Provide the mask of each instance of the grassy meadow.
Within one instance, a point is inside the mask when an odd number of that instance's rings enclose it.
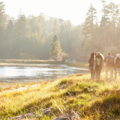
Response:
[[[6,120],[10,117],[12,117],[26,114],[27,113],[36,112],[36,114],[37,118],[30,118],[37,120],[37,119],[42,120],[51,120],[56,117],[62,115],[68,114],[71,115],[75,115],[79,116],[80,119],[85,120],[105,120],[109,119],[113,120],[113,118],[119,118],[120,112],[120,95],[116,94],[116,90],[120,88],[120,81],[118,80],[107,80],[105,79],[105,75],[103,72],[101,80],[91,80],[89,75],[88,74],[84,75],[76,74],[78,75],[71,75],[67,77],[53,81],[44,82],[28,83],[15,83],[11,84],[11,86],[5,88],[1,88],[0,91],[0,119],[4,119]],[[53,108],[52,111],[52,115],[47,114],[47,116],[41,111],[45,109],[47,108]],[[1,83],[0,86],[5,85],[7,86],[7,83]],[[21,87],[24,88],[25,86],[25,89],[17,89]]]

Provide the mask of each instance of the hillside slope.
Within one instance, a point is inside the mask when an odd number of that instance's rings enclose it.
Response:
[[[77,118],[75,119],[96,120],[119,119],[120,111],[120,97],[119,92],[120,84],[119,80],[115,81],[116,80],[105,80],[105,76],[103,72],[101,80],[90,80],[90,76],[88,75],[80,75],[82,74],[72,75],[55,81],[41,82],[35,83],[21,84],[21,85],[16,83],[10,87],[8,88],[0,89],[0,119],[7,119],[11,117],[12,118],[30,113],[34,116],[29,117],[27,116],[30,120],[31,119],[52,120],[59,116],[66,115],[73,116]],[[25,87],[25,89],[17,89],[20,87]]]

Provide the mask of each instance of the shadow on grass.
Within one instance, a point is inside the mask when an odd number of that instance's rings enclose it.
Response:
[[[92,105],[88,107],[88,106],[84,109],[83,114],[87,116],[92,116],[93,118],[98,117],[95,119],[99,119],[97,118],[101,119],[99,120],[106,119],[104,120],[116,118],[120,115],[120,96],[119,96],[113,91],[106,90],[102,92],[99,97],[101,97],[101,101],[100,99],[95,101]]]

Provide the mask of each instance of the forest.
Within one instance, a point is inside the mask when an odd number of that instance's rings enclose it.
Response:
[[[105,55],[109,52],[110,52],[114,55],[119,52],[120,46],[120,5],[113,3],[106,4],[106,1],[102,0],[103,6],[101,9],[102,16],[100,21],[97,20],[97,10],[91,3],[86,14],[85,18],[85,22],[80,24],[81,25],[74,26],[69,19],[66,21],[61,18],[58,19],[54,17],[48,16],[46,16],[43,12],[42,14],[40,10],[40,15],[38,16],[31,15],[27,17],[20,11],[18,15],[17,19],[11,17],[5,13],[5,7],[4,2],[0,2],[0,59],[38,59],[45,60],[49,59],[62,60],[66,57],[67,58],[69,57],[77,60],[78,61],[87,61],[88,56],[92,52],[100,52]]]

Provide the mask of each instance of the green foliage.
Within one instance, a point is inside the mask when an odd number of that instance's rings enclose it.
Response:
[[[4,7],[5,7],[3,3],[4,2],[0,2],[0,55],[2,58],[4,54],[2,52],[4,48],[3,44],[4,46],[4,40],[5,30],[7,20],[6,22],[5,10]]]
[[[83,45],[82,43],[84,50],[85,50],[90,53],[91,52],[99,51],[105,54],[109,52],[112,52],[115,56],[115,54],[120,51],[118,50],[120,46],[119,35],[119,19],[120,11],[119,13],[120,7],[120,6],[115,4],[116,3],[110,3],[107,5],[106,6],[106,1],[102,0],[103,5],[102,12],[101,20],[99,26],[98,23],[95,23],[95,16],[96,12],[95,8],[91,5],[88,11],[85,23],[84,24],[83,30],[84,38]],[[114,47],[111,47],[112,46]]]
[[[15,44],[14,44],[18,49],[17,50],[17,54],[21,53],[26,52],[26,45],[28,44],[29,36],[30,30],[29,32],[29,27],[27,23],[26,17],[25,16],[20,14],[17,21],[15,25]]]
[[[112,3],[106,4],[106,1],[102,0],[103,3],[101,20],[97,22],[96,15],[96,10],[91,4],[86,15],[86,18],[84,24],[79,25],[75,26],[72,24],[70,20],[65,21],[61,18],[59,19],[51,17],[47,17],[42,13],[38,16],[33,16],[33,15],[26,18],[26,16],[20,12],[17,19],[11,18],[9,18],[9,16],[5,14],[5,7],[3,3],[4,2],[0,2],[0,58],[3,59],[15,59],[19,58],[20,54],[28,55],[35,56],[35,58],[42,59],[50,59],[50,52],[52,57],[57,60],[60,54],[60,48],[67,55],[72,58],[75,58],[80,61],[87,61],[89,53],[98,51],[103,53],[104,55],[108,52],[110,52],[114,54],[115,55],[118,51],[119,53],[120,43],[120,10],[120,6],[114,3]],[[52,39],[54,35],[58,35],[59,40],[60,41],[55,43],[58,45],[53,45],[53,44]],[[57,46],[57,48],[52,47],[53,49],[51,50],[51,46]],[[62,61],[63,59],[62,53],[60,57]]]
[[[53,38],[53,40],[51,44],[51,53],[50,51],[51,58],[56,59],[60,56],[61,52],[62,52],[59,40],[57,35],[56,34]]]
[[[57,19],[54,20],[53,29],[53,36],[55,34],[56,35],[57,34],[58,36],[59,32],[59,28],[58,24]]]
[[[94,46],[96,41],[94,39],[95,34],[95,30],[96,24],[95,26],[96,15],[95,17],[96,13],[96,9],[91,5],[93,4],[91,4],[89,9],[86,15],[86,17],[87,15],[86,20],[84,24],[83,29],[84,39],[83,44],[85,47],[86,48],[89,50],[92,48],[89,48],[91,41]]]

